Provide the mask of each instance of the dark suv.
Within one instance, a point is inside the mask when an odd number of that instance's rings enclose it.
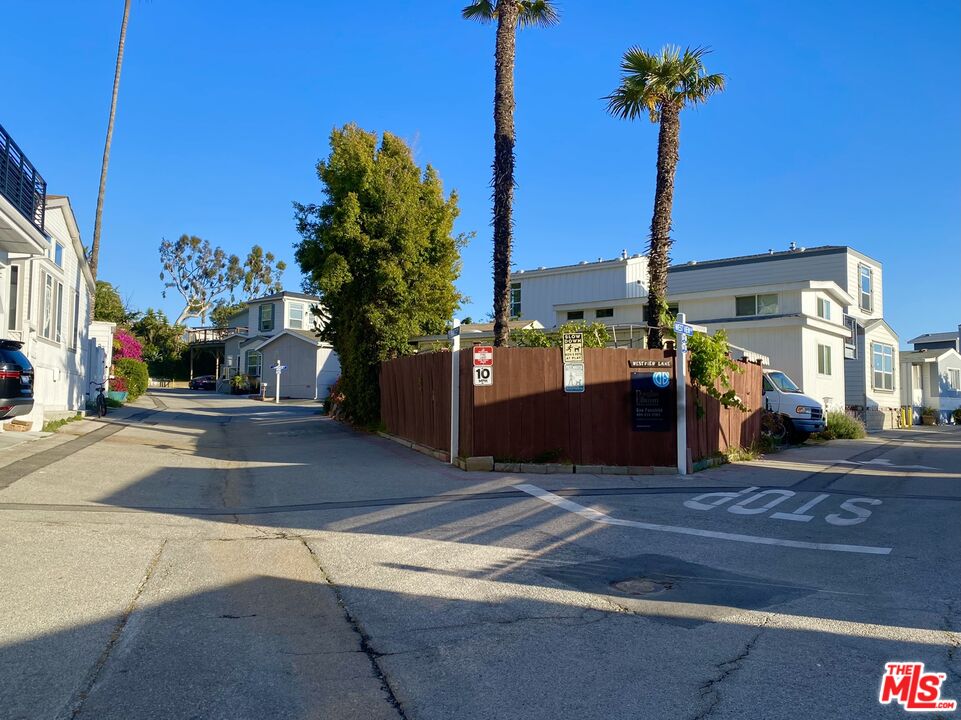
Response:
[[[22,343],[17,341],[0,339],[0,420],[28,414],[32,409],[34,404],[34,370],[28,359],[21,351]]]

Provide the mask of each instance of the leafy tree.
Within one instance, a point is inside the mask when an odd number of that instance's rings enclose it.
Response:
[[[679,158],[680,111],[687,106],[705,102],[711,95],[724,89],[725,77],[721,74],[707,74],[701,59],[709,51],[704,48],[687,48],[682,52],[679,47],[667,46],[658,54],[649,53],[637,47],[628,50],[621,63],[622,78],[620,86],[608,97],[607,111],[615,117],[632,120],[646,113],[653,123],[659,123],[655,200],[650,232],[648,317],[659,319],[649,328],[648,347],[660,348],[664,345],[660,320],[667,310],[667,277],[670,260],[673,194],[676,168]]]
[[[248,306],[246,302],[232,303],[222,299],[215,303],[210,313],[210,317],[214,327],[221,328],[227,328],[231,326],[234,317]]]
[[[107,129],[95,215],[95,224],[92,245],[89,257],[89,268],[94,279],[96,280],[98,269],[100,242],[102,225],[102,217],[107,175],[119,90],[120,79],[125,45],[126,32],[130,13],[130,0],[125,0],[118,46],[118,52]]]
[[[125,326],[136,320],[139,314],[128,307],[115,287],[109,282],[98,280],[96,283],[94,305],[94,320],[111,322],[121,326]]]
[[[164,298],[168,288],[175,288],[186,304],[175,322],[182,325],[188,318],[199,317],[203,323],[216,300],[228,292],[232,302],[234,293],[239,287],[248,299],[267,290],[278,292],[282,289],[280,277],[286,266],[282,261],[276,262],[272,253],[264,253],[260,246],[254,245],[243,264],[237,255],[228,255],[222,248],[212,246],[208,240],[184,234],[176,241],[161,240],[160,253],[163,270],[159,276],[165,283]]]
[[[493,217],[494,345],[500,346],[506,345],[509,337],[510,283],[510,263],[512,240],[512,209],[514,185],[515,139],[514,116],[514,71],[516,48],[516,32],[519,27],[552,25],[558,22],[558,13],[550,0],[476,0],[461,11],[464,18],[484,22],[497,21],[495,48],[494,139],[493,183]]]
[[[459,249],[466,241],[466,236],[451,234],[458,211],[455,192],[446,197],[438,174],[430,165],[423,171],[415,164],[410,148],[398,137],[385,132],[378,146],[376,135],[349,124],[330,133],[331,155],[316,166],[326,199],[320,205],[295,203],[298,230],[303,238],[297,247],[296,258],[306,278],[305,291],[323,295],[322,338],[330,342],[339,354],[342,370],[343,412],[357,423],[371,423],[379,417],[378,367],[381,361],[410,352],[409,338],[418,335],[443,333],[462,298],[453,286],[460,269]]]
[[[561,347],[563,343],[563,334],[568,333],[579,332],[583,333],[584,348],[604,348],[612,341],[607,326],[603,323],[597,322],[589,324],[577,321],[568,321],[555,330],[537,329],[531,328],[514,330],[511,335],[513,344],[520,347]]]
[[[183,337],[184,327],[179,325],[171,325],[163,311],[150,308],[132,325],[132,331],[141,340],[143,360],[147,363],[150,375],[170,377],[181,375],[184,370],[182,356],[186,347]]]

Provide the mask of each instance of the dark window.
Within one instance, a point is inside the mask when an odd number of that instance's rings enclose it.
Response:
[[[873,270],[869,266],[863,265],[859,265],[859,305],[861,309],[866,312],[873,312]]]
[[[19,267],[13,264],[10,268],[9,302],[8,323],[8,329],[13,330],[17,330],[18,317],[19,283]]]
[[[596,319],[613,318],[614,314],[614,308],[601,308],[596,310]]]
[[[584,320],[584,310],[577,310],[575,311],[567,311],[567,321],[578,320]]]
[[[510,287],[510,318],[521,318],[521,283],[512,283]]]
[[[679,305],[676,303],[669,303],[667,309],[669,314],[672,318],[676,318],[679,312]],[[642,312],[642,317],[644,322],[647,323],[649,319],[648,305],[644,304]]]

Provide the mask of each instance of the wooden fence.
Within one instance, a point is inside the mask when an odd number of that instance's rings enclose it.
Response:
[[[633,431],[631,374],[640,370],[632,364],[667,361],[672,391],[676,381],[673,351],[630,349],[585,349],[585,393],[564,393],[562,357],[558,348],[494,348],[494,385],[475,387],[472,383],[472,354],[469,349],[461,352],[459,454],[463,456],[492,456],[501,461],[530,461],[633,466],[676,466],[676,426],[672,412],[669,431]],[[380,374],[382,419],[389,433],[438,450],[449,450],[450,376],[450,353],[435,351],[382,363]],[[757,365],[743,364],[744,372],[733,377],[734,389],[751,409],[747,412],[722,408],[717,400],[689,386],[688,442],[694,462],[734,445],[749,446],[757,439],[760,430],[761,370]]]

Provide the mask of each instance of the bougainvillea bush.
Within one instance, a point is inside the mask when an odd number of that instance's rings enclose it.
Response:
[[[115,376],[110,380],[109,387],[110,391],[123,392],[128,392],[128,387],[127,382],[125,378],[120,376]]]
[[[113,356],[114,360],[126,358],[142,361],[143,350],[140,341],[128,331],[119,328],[114,335],[113,348]]]

